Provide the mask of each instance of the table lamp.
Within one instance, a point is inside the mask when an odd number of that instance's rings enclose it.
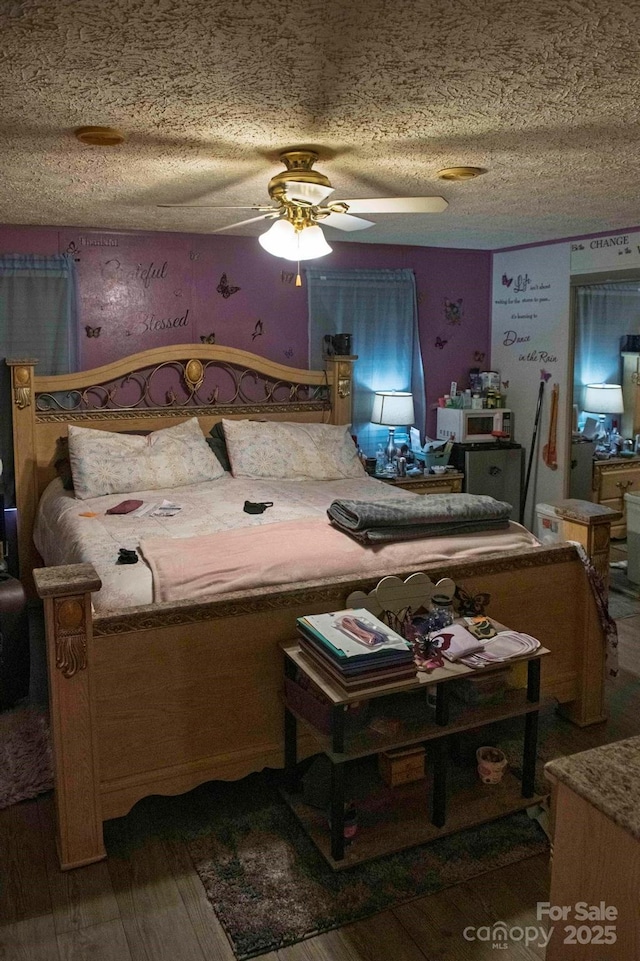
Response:
[[[392,463],[396,452],[394,437],[395,428],[401,426],[408,427],[414,424],[415,417],[413,399],[411,392],[393,391],[375,391],[371,422],[389,427],[389,436],[385,452],[387,460],[387,466]]]
[[[602,439],[606,434],[604,423],[607,415],[624,413],[623,395],[621,385],[601,383],[599,384],[588,384],[585,388],[583,403],[583,408],[586,412],[598,414],[600,423],[597,438]]]

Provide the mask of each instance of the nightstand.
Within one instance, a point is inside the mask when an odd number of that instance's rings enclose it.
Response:
[[[426,474],[418,476],[391,477],[374,475],[376,479],[388,484],[422,495],[452,493],[461,493],[464,473],[456,471],[448,471],[441,474]]]
[[[636,456],[629,458],[611,458],[604,460],[594,460],[592,477],[593,501],[619,512],[621,517],[613,521],[611,528],[611,538],[625,538],[627,534],[626,517],[626,503],[624,497],[626,492],[636,493],[640,491],[640,457]]]

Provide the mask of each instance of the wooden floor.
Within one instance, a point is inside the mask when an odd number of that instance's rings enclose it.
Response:
[[[0,810],[0,960],[5,961],[198,961],[234,961],[233,954],[183,846],[175,842],[150,841],[127,861],[114,859],[64,874],[58,870],[53,835],[53,801],[51,795]],[[477,961],[496,961],[496,951],[491,942],[465,939],[464,929],[503,921],[509,926],[538,926],[536,903],[548,899],[548,862],[546,856],[538,856],[387,912],[262,957],[263,961]],[[622,674],[608,685],[624,693],[622,708],[607,722],[584,730],[567,725],[565,753],[573,753],[605,742],[640,734],[640,601],[612,594],[610,608],[619,623]],[[531,961],[544,958],[544,948],[510,941],[504,955],[511,961]]]

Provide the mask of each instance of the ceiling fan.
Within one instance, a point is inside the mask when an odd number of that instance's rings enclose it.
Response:
[[[319,224],[330,226],[342,231],[355,231],[372,227],[375,223],[353,214],[398,213],[436,213],[444,211],[449,204],[440,196],[362,199],[327,201],[334,190],[327,176],[312,168],[318,159],[318,153],[309,149],[293,149],[280,153],[280,159],[286,169],[276,174],[268,183],[268,192],[272,202],[267,205],[250,205],[239,207],[218,207],[218,209],[242,209],[258,211],[259,215],[217,229],[212,233],[219,233],[262,220],[276,220],[271,228],[259,237],[259,242],[269,253],[291,260],[313,259],[329,253],[331,248],[325,239]],[[163,205],[161,207],[212,206],[218,205]]]

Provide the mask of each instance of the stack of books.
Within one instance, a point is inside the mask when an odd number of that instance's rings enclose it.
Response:
[[[391,684],[416,676],[416,670],[411,645],[401,636],[365,609],[348,609],[331,613],[305,616],[297,619],[301,652],[317,668],[349,691],[360,690],[375,684]]]

